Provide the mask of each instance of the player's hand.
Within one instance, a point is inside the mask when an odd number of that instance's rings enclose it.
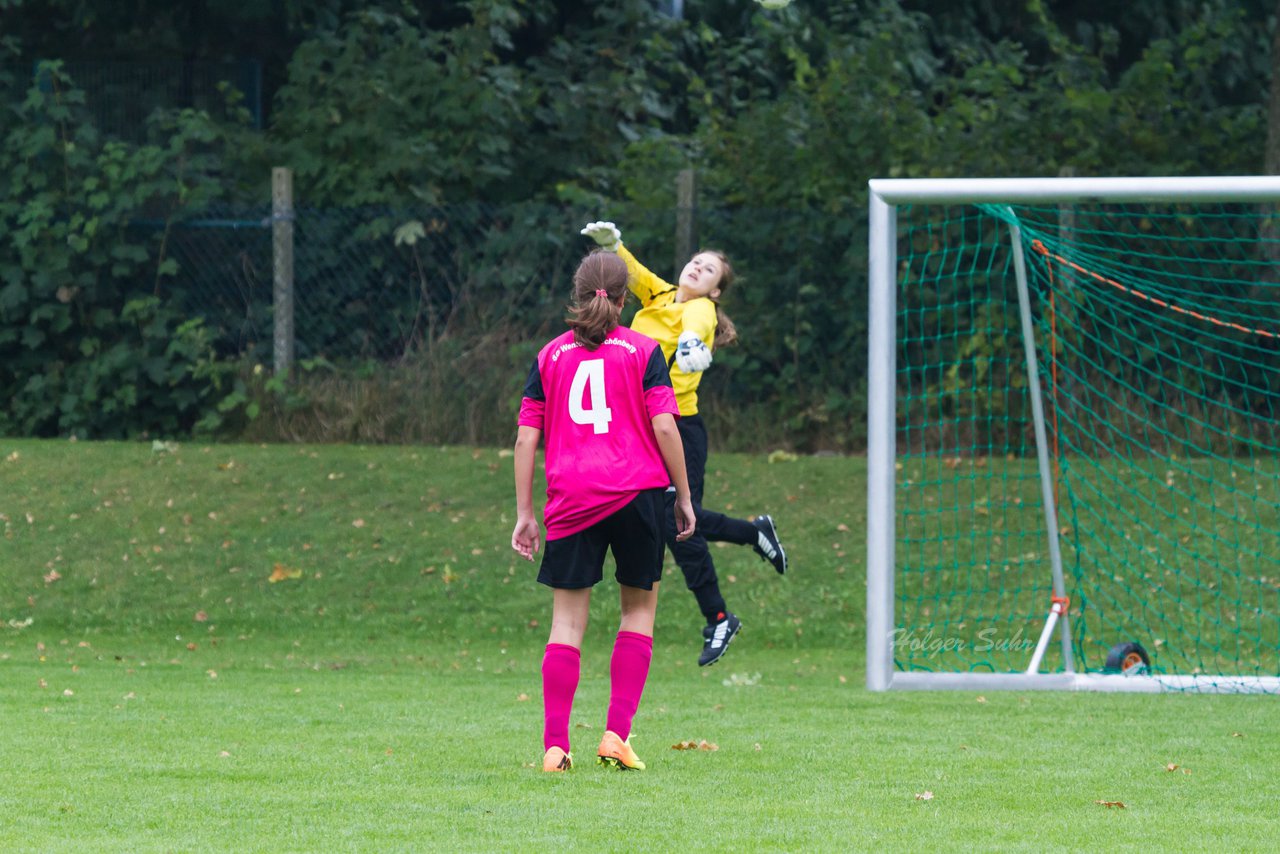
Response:
[[[674,514],[677,531],[676,540],[683,542],[694,534],[696,523],[695,512],[689,497],[677,497],[674,507]]]
[[[691,331],[683,331],[679,337],[676,352],[676,363],[682,372],[689,373],[696,373],[706,370],[712,363],[712,353],[700,337]]]
[[[616,252],[621,242],[621,232],[613,222],[603,221],[589,223],[581,230],[581,234],[590,238],[605,251]]]
[[[518,518],[512,536],[511,545],[514,550],[528,561],[532,562],[535,554],[540,550],[540,527],[536,519],[532,517]]]

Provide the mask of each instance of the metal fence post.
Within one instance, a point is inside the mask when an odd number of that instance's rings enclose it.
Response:
[[[273,254],[273,343],[274,371],[277,376],[287,376],[293,363],[295,351],[294,322],[294,215],[292,180],[292,170],[286,167],[273,167],[272,172],[272,232]]]
[[[683,169],[677,174],[676,189],[677,200],[676,210],[675,259],[674,270],[677,278],[684,265],[694,253],[696,245],[696,223],[695,219],[696,201],[696,174],[694,169]]]

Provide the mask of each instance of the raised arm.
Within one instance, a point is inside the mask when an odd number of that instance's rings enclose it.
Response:
[[[638,261],[622,242],[620,230],[613,222],[599,221],[586,224],[580,233],[590,238],[603,250],[617,253],[626,263],[628,270],[628,288],[646,306],[659,294],[674,290],[675,286],[661,279]]]

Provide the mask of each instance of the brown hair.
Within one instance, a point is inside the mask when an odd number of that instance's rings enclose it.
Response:
[[[720,307],[719,301],[735,281],[735,272],[727,257],[722,251],[714,249],[702,249],[698,254],[707,253],[716,256],[721,264],[721,274],[717,287],[720,292],[712,301],[716,306],[717,326],[713,346],[718,347],[734,343],[737,339],[736,327],[730,318]]]
[[[623,302],[627,289],[628,272],[625,262],[615,253],[595,250],[582,259],[573,277],[574,288],[572,301],[566,321],[574,333],[575,342],[591,350],[598,348],[612,330],[618,326]]]

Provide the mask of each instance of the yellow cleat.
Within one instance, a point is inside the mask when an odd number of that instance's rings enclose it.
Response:
[[[542,770],[545,772],[565,772],[571,770],[573,764],[571,754],[566,752],[557,746],[553,746],[546,751],[544,757]]]
[[[638,758],[631,746],[628,739],[624,741],[615,733],[611,731],[605,731],[598,752],[598,764],[611,766],[620,770],[645,770],[645,763]]]

